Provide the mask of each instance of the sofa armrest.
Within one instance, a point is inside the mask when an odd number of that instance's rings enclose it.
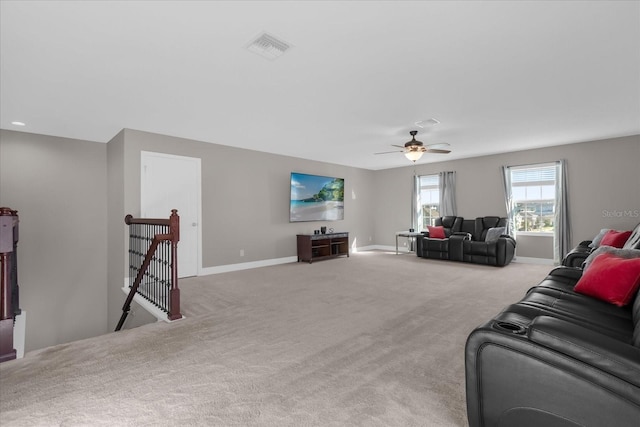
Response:
[[[516,241],[511,236],[507,235],[501,235],[495,243],[496,245],[496,262],[498,266],[504,266],[510,263],[513,259],[515,255]]]
[[[423,255],[424,239],[428,238],[428,232],[427,235],[424,235],[424,231],[422,236],[416,236],[415,242],[416,244],[416,253],[417,257],[422,257]]]
[[[507,241],[508,241],[515,246],[516,244],[515,238],[514,240],[512,236],[505,234],[503,234],[499,236],[499,239],[503,239]]]
[[[472,236],[468,233],[462,232],[454,232],[449,238],[449,260],[456,261],[463,261],[464,251],[464,242],[470,240]]]
[[[594,249],[588,246],[592,241],[583,241],[577,246],[564,256],[561,263],[562,265],[572,267],[581,267],[586,258],[591,254]]]
[[[563,266],[558,266],[551,270],[549,274],[551,276],[555,276],[577,281],[581,278],[583,271],[582,269],[577,267]]]
[[[575,267],[582,268],[582,265],[591,253],[585,251],[581,252],[582,251],[572,251],[565,256],[561,261],[561,265],[569,267]]]
[[[528,328],[528,336],[531,341],[576,359],[640,388],[640,349],[631,345],[575,324],[556,318],[548,316],[540,316],[535,318]]]

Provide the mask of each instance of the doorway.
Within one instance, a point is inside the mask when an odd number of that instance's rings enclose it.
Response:
[[[198,275],[200,268],[201,240],[200,214],[201,210],[201,159],[153,152],[141,151],[141,218],[168,218],[172,209],[177,209],[180,217],[180,240],[178,244],[178,274],[180,278]]]

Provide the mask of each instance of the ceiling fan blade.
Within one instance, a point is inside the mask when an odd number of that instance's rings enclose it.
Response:
[[[423,152],[432,153],[447,154],[451,152],[451,150],[437,149],[432,149],[426,148]]]
[[[392,144],[390,145],[392,146],[404,149],[406,147],[404,146]]]
[[[447,148],[451,145],[449,143],[441,142],[439,143],[435,143],[429,144],[428,143],[427,148],[440,149],[449,149]]]
[[[395,150],[395,151],[382,152],[374,153],[374,155],[385,154],[395,153],[399,153],[404,152],[404,150],[400,151],[399,150]]]

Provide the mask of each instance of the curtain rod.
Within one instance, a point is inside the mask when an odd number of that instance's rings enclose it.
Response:
[[[510,165],[504,166],[502,167],[515,168],[535,167],[550,165],[548,166],[555,165],[561,163],[561,160],[557,160],[555,161],[538,163],[528,164],[514,165]]]

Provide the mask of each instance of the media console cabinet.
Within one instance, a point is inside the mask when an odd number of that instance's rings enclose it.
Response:
[[[339,233],[316,234],[297,234],[297,250],[298,262],[305,261],[311,263],[316,260],[333,258],[344,255],[349,256],[349,241],[348,232],[337,232]]]

